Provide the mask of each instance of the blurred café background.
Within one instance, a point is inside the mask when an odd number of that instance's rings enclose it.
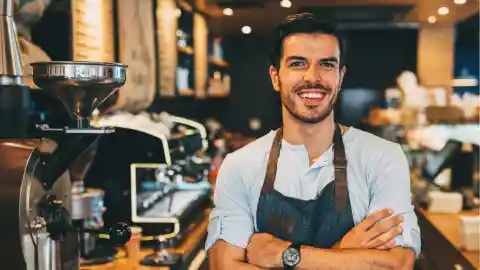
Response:
[[[337,22],[347,41],[347,72],[335,111],[336,119],[343,124],[367,131],[402,145],[411,166],[412,198],[421,228],[423,248],[414,269],[453,270],[480,269],[479,158],[480,135],[479,62],[479,0],[14,0],[14,22],[22,64],[24,83],[29,87],[28,112],[28,131],[36,138],[44,138],[44,133],[64,126],[80,114],[80,102],[90,101],[96,104],[87,113],[93,132],[107,126],[115,128],[115,132],[101,136],[65,166],[71,181],[63,199],[71,198],[71,223],[78,233],[71,239],[79,249],[77,253],[65,250],[84,269],[208,269],[208,261],[203,250],[217,171],[224,156],[281,125],[281,110],[279,94],[273,91],[268,72],[273,29],[288,13],[309,12]],[[105,100],[98,102],[94,82],[92,90],[75,93],[59,81],[41,81],[43,75],[53,70],[29,64],[49,61],[77,61],[113,62],[127,65],[124,85]],[[109,241],[116,237],[108,229],[117,226],[120,221],[130,226],[131,238],[125,245],[112,246]],[[35,245],[40,251],[40,264],[59,260],[58,251]],[[61,137],[47,136],[62,152],[77,151],[64,145]],[[92,68],[89,73],[77,73],[66,83],[71,86],[93,74]],[[68,62],[57,63],[56,73],[68,72]],[[15,155],[1,153],[10,145],[2,144],[0,157],[14,160]],[[1,31],[0,39],[5,45],[11,32]],[[51,220],[44,217],[52,240]],[[47,236],[45,243],[56,245]],[[17,250],[6,249],[14,257]],[[47,200],[51,206],[57,200]],[[0,106],[7,106],[4,98]],[[33,259],[25,255],[27,263]],[[7,181],[21,182],[20,178]]]

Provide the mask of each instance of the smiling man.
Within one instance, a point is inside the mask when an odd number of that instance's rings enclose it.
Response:
[[[271,56],[270,74],[273,87],[281,95],[283,123],[282,127],[269,133],[226,157],[218,175],[214,198],[215,208],[211,215],[206,246],[209,257],[211,269],[391,269],[412,269],[415,258],[420,251],[420,233],[410,197],[410,183],[408,163],[400,146],[354,128],[343,126],[335,122],[333,110],[346,71],[344,43],[331,24],[318,20],[313,14],[304,13],[290,16],[277,28],[275,44]]]

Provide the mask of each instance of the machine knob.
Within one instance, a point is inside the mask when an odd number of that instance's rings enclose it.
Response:
[[[110,228],[109,233],[110,241],[112,245],[119,247],[124,246],[130,239],[131,235],[131,231],[128,225],[127,224],[122,222],[119,222]]]
[[[55,241],[62,241],[66,238],[68,233],[75,230],[71,223],[71,217],[69,211],[65,207],[61,206],[51,212],[46,228],[49,233],[50,238]]]
[[[74,228],[71,223],[71,217],[69,211],[62,205],[63,201],[54,194],[46,194],[39,203],[40,216],[43,220],[43,222],[40,222],[44,228],[45,226],[50,238],[55,241],[62,241],[66,238],[68,233],[74,231]],[[36,224],[37,229],[42,229]]]

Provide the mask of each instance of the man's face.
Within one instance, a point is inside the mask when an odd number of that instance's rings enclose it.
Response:
[[[274,89],[280,92],[282,103],[288,112],[298,120],[305,123],[319,123],[329,116],[337,99],[338,92],[341,86],[345,68],[339,69],[340,52],[337,38],[331,35],[321,34],[295,34],[289,36],[284,39],[283,50],[283,55],[280,61],[280,70],[270,67],[270,73]]]

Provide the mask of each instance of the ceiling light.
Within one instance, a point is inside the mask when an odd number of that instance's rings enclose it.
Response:
[[[467,3],[466,2],[466,0],[454,0],[454,3],[459,5]]]
[[[179,18],[181,16],[182,12],[181,10],[177,8],[175,12],[176,17]]]
[[[249,26],[243,26],[241,30],[242,32],[242,33],[246,34],[250,34],[251,32],[251,27]]]
[[[227,8],[223,9],[223,14],[227,16],[232,16],[233,14],[233,10],[230,8]]]
[[[443,15],[445,15],[449,13],[449,11],[448,7],[440,7],[438,10],[438,14]]]
[[[280,6],[286,8],[290,8],[292,4],[290,0],[283,0],[280,2]]]
[[[429,16],[428,18],[428,22],[432,24],[436,22],[436,17],[434,16]]]

